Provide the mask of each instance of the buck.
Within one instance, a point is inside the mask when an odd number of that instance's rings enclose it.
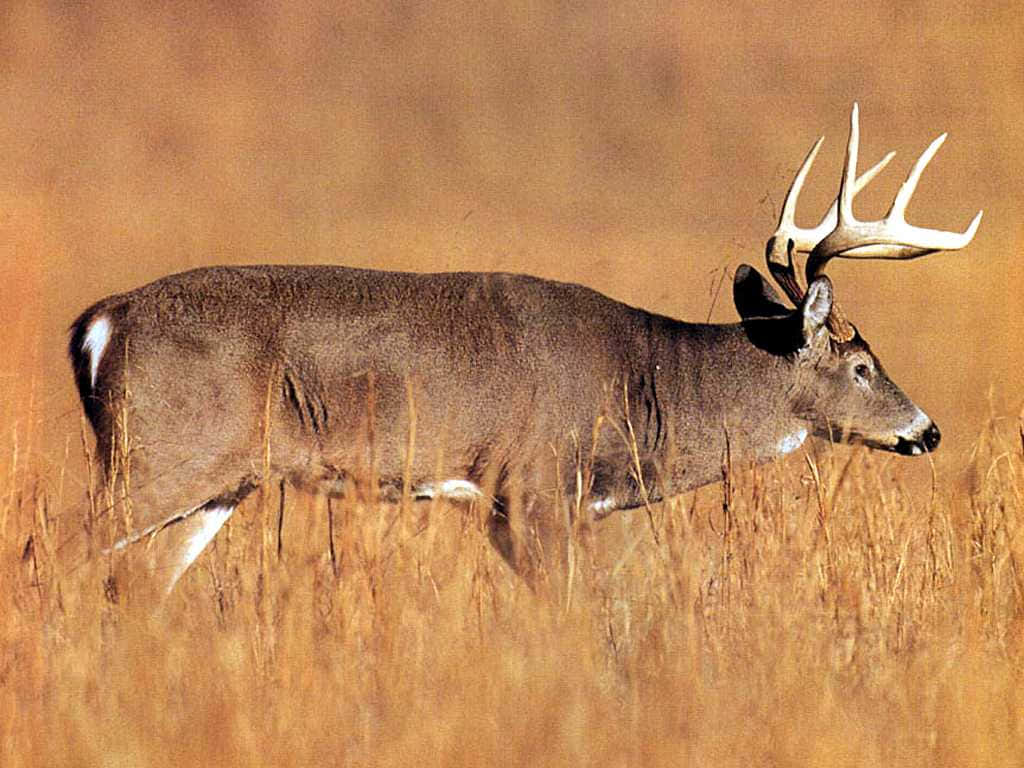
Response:
[[[946,137],[941,135],[922,153],[882,221],[859,221],[852,200],[893,157],[893,152],[858,178],[858,112],[855,104],[838,197],[816,228],[799,228],[794,221],[798,196],[823,139],[816,141],[792,183],[766,250],[769,272],[793,306],[789,308],[757,270],[744,264],[735,272],[734,299],[741,322],[723,325],[687,323],[625,305],[579,285],[503,273],[414,274],[323,266],[210,267],[172,275],[135,290],[103,299],[86,310],[70,328],[70,356],[81,399],[110,483],[121,428],[130,428],[130,488],[134,525],[116,548],[149,539],[150,566],[169,591],[247,495],[274,477],[336,497],[350,492],[369,468],[382,499],[443,497],[489,505],[489,538],[513,568],[528,576],[555,545],[550,536],[568,505],[594,519],[722,479],[724,461],[763,463],[794,451],[811,435],[911,455],[932,451],[939,445],[939,428],[887,376],[879,361],[838,306],[825,268],[831,259],[906,259],[967,246],[980,225],[980,211],[963,234],[908,225],[904,213],[922,172]],[[797,276],[796,257],[805,258],[805,288]]]

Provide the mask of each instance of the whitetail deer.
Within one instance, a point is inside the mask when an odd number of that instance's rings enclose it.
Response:
[[[579,285],[499,273],[412,274],[322,266],[211,267],[173,275],[132,291],[104,299],[86,310],[71,327],[70,354],[80,395],[109,478],[123,415],[131,431],[130,482],[135,528],[118,546],[151,538],[152,562],[169,590],[246,496],[273,476],[335,496],[350,492],[372,449],[374,486],[384,499],[446,497],[490,504],[490,537],[502,556],[521,573],[530,573],[554,523],[575,497],[577,509],[597,518],[721,479],[726,452],[733,462],[761,463],[798,449],[809,434],[914,455],[936,449],[938,427],[890,380],[869,347],[839,310],[824,268],[832,258],[904,259],[967,246],[979,226],[980,212],[962,235],[907,225],[904,210],[941,137],[922,154],[882,221],[861,222],[853,215],[852,200],[893,155],[857,178],[858,116],[856,104],[837,201],[813,230],[795,226],[797,197],[822,140],[817,141],[797,174],[766,252],[770,272],[795,307],[788,308],[756,269],[742,264],[735,274],[734,301],[742,321],[725,325],[687,323],[628,306]],[[795,254],[806,254],[806,289],[801,287],[794,266]]]

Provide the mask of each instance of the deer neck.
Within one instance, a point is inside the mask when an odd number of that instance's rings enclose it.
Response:
[[[799,449],[808,435],[810,426],[793,411],[794,392],[798,387],[797,368],[792,356],[773,354],[751,344],[741,325],[702,325],[678,324],[671,333],[652,338],[653,378],[667,430],[662,439],[647,441],[656,447],[651,456],[652,462],[667,468],[672,487],[664,489],[669,493],[680,492],[717,479],[725,467],[763,463]]]

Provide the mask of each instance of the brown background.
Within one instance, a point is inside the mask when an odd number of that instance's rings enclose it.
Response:
[[[909,212],[913,223],[961,230],[980,207],[986,212],[979,234],[969,250],[908,263],[843,263],[831,269],[844,304],[896,379],[945,429],[945,457],[962,459],[994,399],[998,413],[1013,415],[1021,408],[1024,299],[1019,288],[1024,118],[1024,33],[1017,4],[912,3],[641,3],[344,3],[221,4],[213,9],[109,2],[78,10],[59,3],[8,3],[0,13],[0,290],[6,358],[0,370],[0,422],[17,424],[25,444],[56,460],[79,425],[64,353],[65,329],[83,307],[111,292],[126,290],[172,271],[214,263],[313,262],[414,270],[501,269],[584,283],[626,302],[685,319],[731,321],[735,316],[723,274],[745,261],[760,265],[781,197],[811,141],[828,136],[801,207],[801,220],[811,224],[835,194],[851,101],[861,102],[863,164],[894,148],[898,159],[858,203],[861,214],[882,214],[913,158],[942,130],[951,137],[925,176]]]

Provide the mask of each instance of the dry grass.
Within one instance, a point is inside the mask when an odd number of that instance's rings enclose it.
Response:
[[[1021,601],[1022,448],[1016,415],[984,423],[988,382],[1019,401],[1024,309],[1018,280],[1024,208],[1020,12],[1012,3],[984,9],[940,3],[634,3],[626,14],[617,4],[244,2],[212,4],[20,1],[0,7],[0,291],[0,765],[424,764],[811,765],[1017,765],[1024,754]],[[579,547],[575,582],[536,597],[509,575],[480,534],[478,510],[417,506],[390,528],[392,511],[288,495],[281,559],[276,558],[276,488],[243,508],[156,616],[126,573],[116,594],[105,586],[112,564],[97,555],[121,521],[103,516],[87,528],[77,405],[64,358],[64,329],[89,302],[171,272],[207,263],[317,262],[420,270],[503,269],[580,282],[641,307],[690,319],[733,320],[728,301],[711,299],[723,268],[760,258],[780,194],[815,135],[829,136],[800,213],[810,221],[834,193],[848,107],[861,99],[866,160],[895,147],[905,163],[943,129],[952,135],[918,193],[910,219],[925,226],[961,227],[980,206],[987,217],[969,253],[908,264],[836,267],[841,297],[898,381],[945,430],[934,487],[918,478],[925,463],[827,447],[732,480],[727,500],[713,487],[655,509],[656,545],[645,513],[609,518]],[[896,173],[863,196],[865,214],[891,200]]]
[[[243,508],[160,611],[139,603],[130,571],[115,592],[105,588],[109,559],[80,553],[102,548],[104,525],[85,526],[61,498],[60,479],[23,465],[8,445],[1,480],[0,714],[5,765],[406,765],[412,762],[442,765],[1011,765],[1024,751],[1022,679],[1022,445],[1019,433],[993,423],[980,437],[971,463],[920,493],[899,480],[904,459],[829,447],[751,472],[736,472],[725,489],[708,488],[655,508],[656,545],[645,513],[622,514],[575,538],[577,561],[572,592],[558,583],[536,596],[510,574],[486,542],[478,510],[425,504],[405,509],[333,502],[287,491],[281,549],[259,573],[264,538],[277,550],[277,489]]]

